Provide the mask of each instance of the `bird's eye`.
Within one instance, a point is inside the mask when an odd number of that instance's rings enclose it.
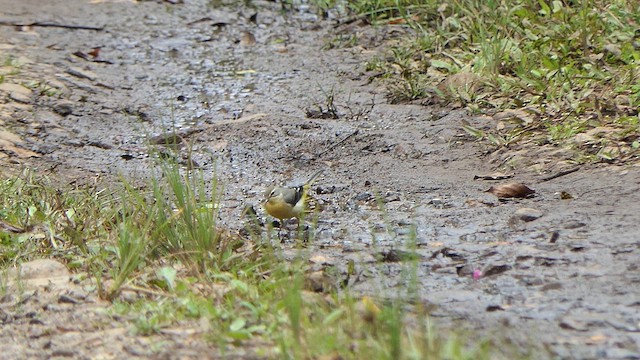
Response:
[[[274,189],[272,190],[271,191],[269,195],[269,198],[274,197],[276,192],[276,189]]]

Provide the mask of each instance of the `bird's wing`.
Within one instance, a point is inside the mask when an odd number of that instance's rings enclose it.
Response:
[[[303,198],[305,190],[304,185],[303,186],[299,186],[292,189],[284,194],[284,201],[294,206]]]

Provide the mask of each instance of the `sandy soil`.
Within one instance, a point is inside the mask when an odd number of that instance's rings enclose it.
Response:
[[[373,29],[355,24],[336,26],[334,21],[322,20],[306,9],[285,13],[273,2],[254,2],[255,7],[213,7],[209,1],[159,2],[56,0],[44,2],[0,0],[0,54],[17,58],[21,69],[0,85],[0,161],[5,172],[29,166],[69,182],[103,184],[119,174],[139,180],[153,175],[148,142],[159,143],[164,132],[175,130],[184,141],[181,155],[191,154],[197,166],[212,176],[214,169],[224,186],[222,217],[230,228],[242,228],[241,209],[260,200],[264,188],[273,183],[298,183],[319,169],[326,169],[314,188],[321,211],[312,250],[345,266],[350,258],[367,271],[353,287],[359,292],[392,295],[404,287],[398,255],[410,239],[418,239],[420,297],[433,308],[432,317],[442,326],[471,329],[535,350],[534,358],[588,359],[640,359],[640,281],[637,259],[640,242],[639,167],[632,165],[585,165],[576,171],[550,179],[571,168],[569,151],[528,146],[490,152],[461,129],[463,120],[481,129],[495,126],[492,119],[451,108],[388,104],[382,84],[370,81],[364,63],[405,30],[394,28]],[[216,357],[197,326],[146,337],[132,336],[123,323],[104,314],[107,304],[75,282],[62,281],[54,286],[30,285],[0,300],[0,358],[195,358]],[[484,190],[514,180],[537,191],[531,198],[502,202]],[[358,46],[342,49],[320,50],[336,34],[357,33],[362,37]],[[337,119],[309,119],[307,109],[326,108],[331,94],[341,117]],[[499,171],[514,177],[496,182],[473,178]],[[42,26],[50,23],[94,27],[87,29]],[[232,357],[251,357],[251,349],[236,349]],[[101,47],[97,58],[89,54],[96,47]],[[479,269],[483,275],[474,281],[472,274]],[[560,192],[571,194],[571,199],[561,199]],[[10,84],[32,84],[31,89]]]

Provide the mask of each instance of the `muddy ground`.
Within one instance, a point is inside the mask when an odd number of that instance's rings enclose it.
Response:
[[[401,251],[410,239],[417,238],[419,293],[439,326],[477,330],[479,334],[506,340],[514,346],[533,351],[532,358],[593,359],[640,359],[640,275],[637,258],[639,249],[640,169],[634,165],[591,164],[550,180],[571,167],[571,151],[532,146],[491,151],[461,131],[462,120],[482,129],[496,126],[491,117],[472,115],[461,109],[387,103],[385,86],[368,78],[365,62],[407,31],[400,28],[374,28],[355,23],[339,26],[304,7],[284,13],[276,2],[253,2],[254,6],[216,6],[214,1],[159,2],[57,0],[48,2],[0,0],[0,50],[4,59],[12,55],[21,67],[0,86],[1,161],[5,173],[27,166],[70,183],[102,185],[119,175],[138,180],[154,175],[148,144],[173,128],[190,147],[195,165],[211,176],[215,170],[224,187],[222,218],[230,228],[242,229],[241,212],[245,205],[259,202],[264,188],[274,182],[297,184],[319,169],[326,169],[314,188],[320,208],[316,236],[309,251],[325,256],[342,267],[352,258],[364,272],[354,287],[358,292],[392,295],[403,289]],[[91,292],[63,281],[58,285],[3,299],[0,358],[90,357],[95,358],[201,358],[218,356],[200,336],[205,330],[197,328],[164,331],[151,337],[132,336],[125,326],[104,314],[105,305]],[[507,181],[521,181],[537,191],[532,198],[502,202],[484,190]],[[341,49],[321,50],[335,36],[356,33],[361,37],[358,45]],[[326,108],[331,94],[341,117],[337,119],[309,119],[307,109]],[[474,176],[496,171],[514,175],[513,179],[498,181],[474,180]],[[251,349],[236,349],[226,356],[249,357]],[[91,27],[82,29],[47,26],[53,24]],[[572,199],[562,199],[560,192],[570,193]],[[479,279],[472,279],[475,270],[483,272]],[[10,84],[27,83],[31,89]],[[187,158],[188,145],[180,153]]]

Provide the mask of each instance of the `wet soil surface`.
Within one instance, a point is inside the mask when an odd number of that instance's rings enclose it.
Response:
[[[289,12],[272,2],[255,2],[253,7],[218,6],[206,1],[169,2],[0,0],[0,51],[20,63],[19,73],[4,66],[5,83],[0,85],[1,161],[6,172],[27,165],[71,183],[105,183],[119,175],[140,180],[155,175],[149,141],[158,153],[170,154],[163,144],[166,131],[179,133],[181,161],[217,175],[223,185],[222,218],[230,228],[243,229],[242,210],[261,201],[263,190],[272,183],[299,184],[318,169],[326,170],[313,188],[319,215],[308,252],[321,255],[342,267],[354,259],[362,274],[353,286],[355,291],[391,297],[406,287],[402,260],[410,246],[418,253],[419,295],[440,327],[472,329],[480,336],[504,339],[536,358],[591,359],[640,359],[640,272],[637,256],[640,246],[640,168],[632,165],[588,165],[568,174],[567,151],[532,146],[489,152],[460,130],[464,120],[479,129],[495,126],[489,117],[470,115],[463,110],[387,103],[383,86],[369,80],[364,63],[405,31],[399,28],[372,28],[355,23],[338,26],[303,7]],[[32,287],[5,297],[1,304],[0,358],[75,357],[121,358],[125,357],[192,358],[216,357],[197,326],[186,331],[167,331],[151,337],[134,336],[116,319],[110,318],[95,294],[64,281],[60,286]],[[515,180],[537,191],[533,197],[502,202],[485,189]],[[320,50],[337,35],[359,33],[359,45],[342,49]],[[339,118],[308,118],[308,110],[326,111],[332,96]],[[515,176],[507,180],[473,179],[499,170]],[[236,357],[249,357],[252,349],[237,349]],[[85,29],[47,26],[51,24],[93,27]],[[286,241],[282,246],[285,254],[296,246]],[[505,171],[504,163],[516,166]]]

